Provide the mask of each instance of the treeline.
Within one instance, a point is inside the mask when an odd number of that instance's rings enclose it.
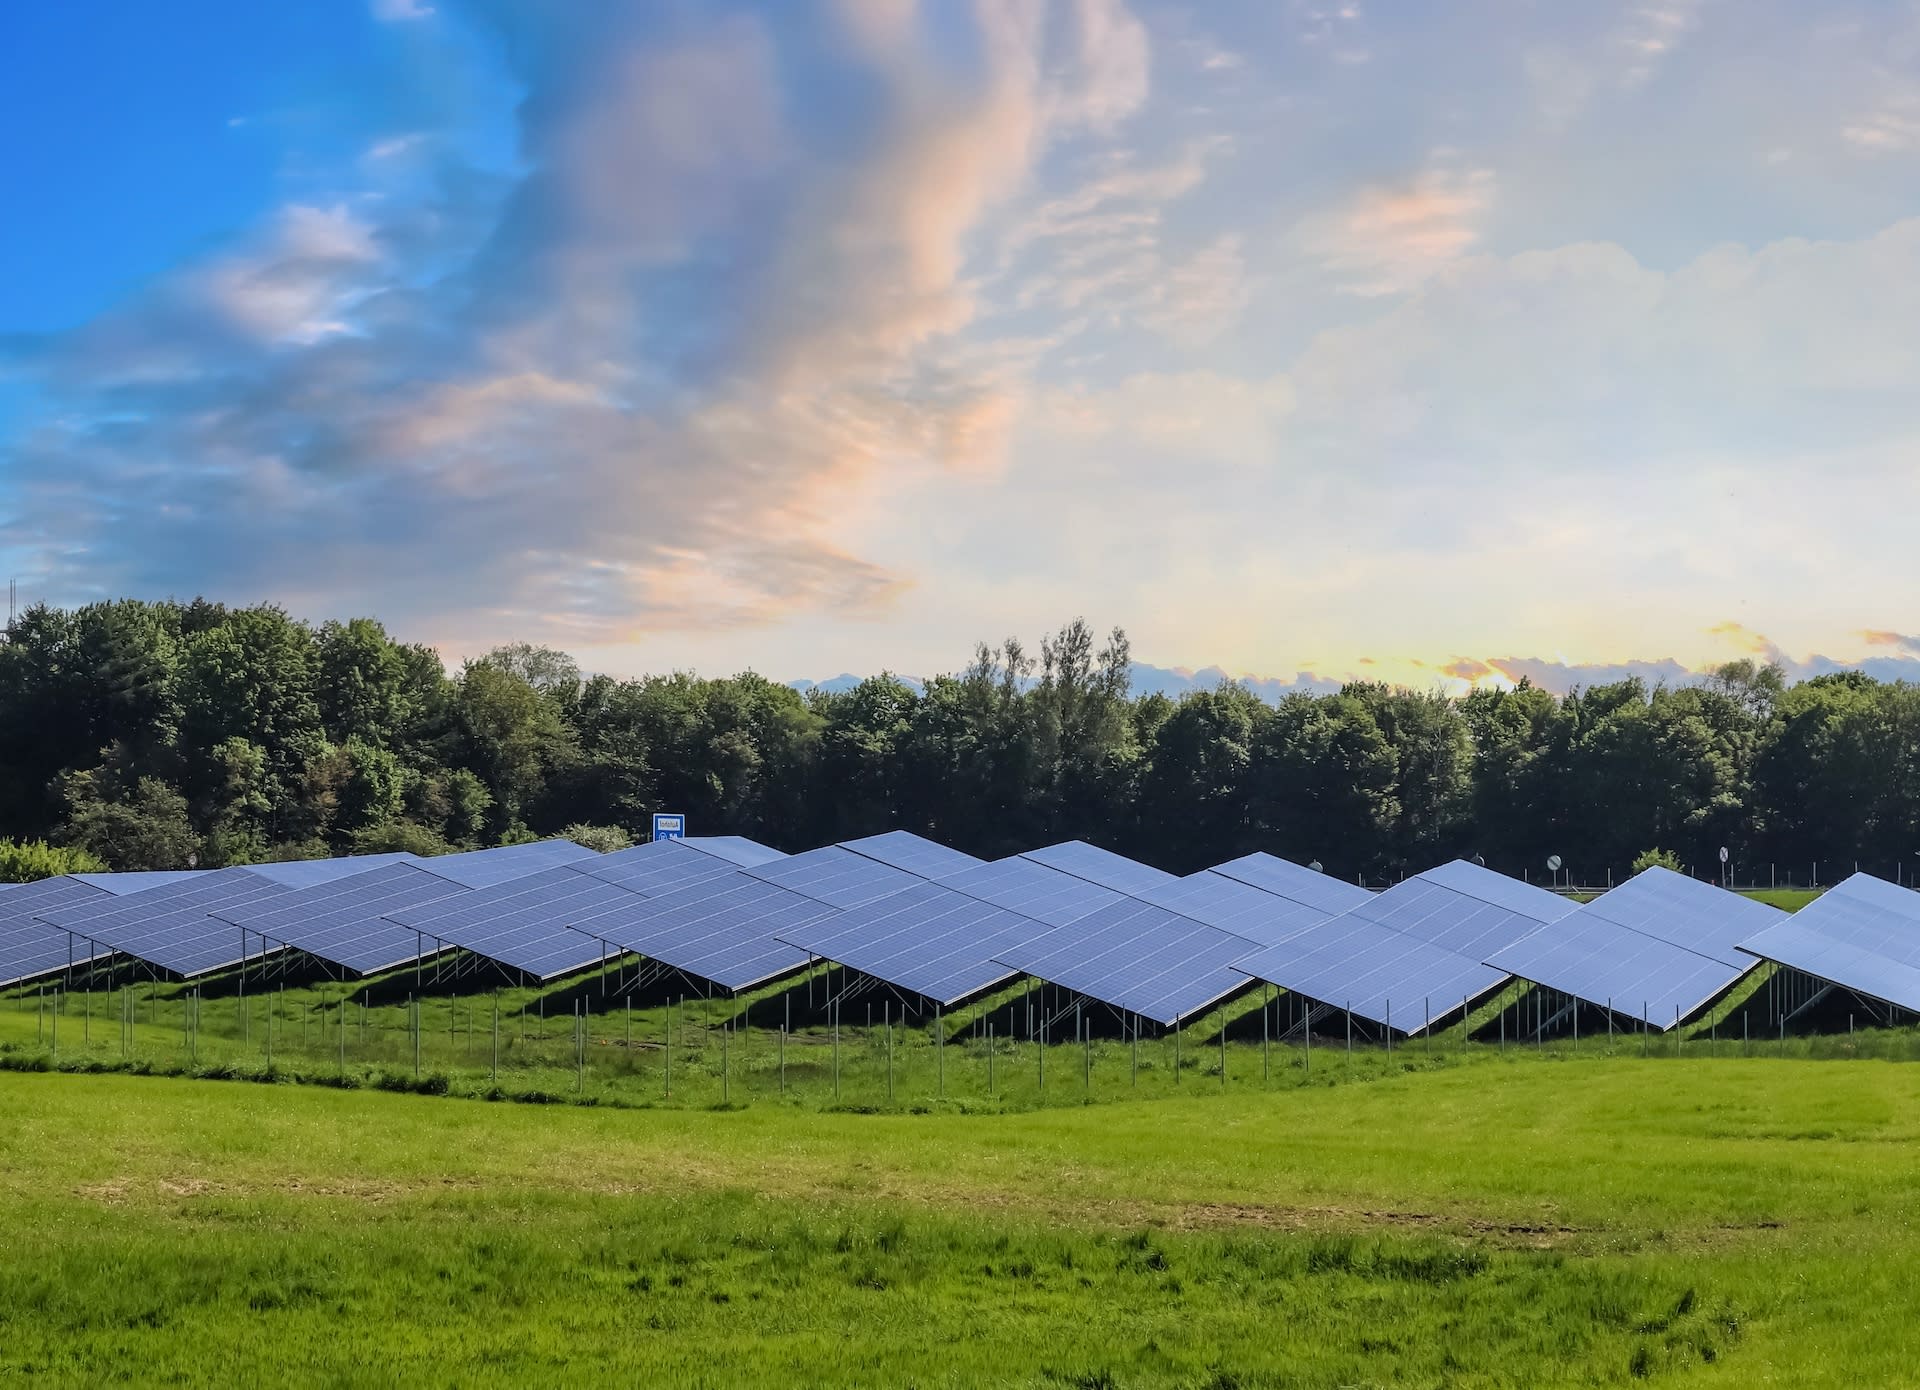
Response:
[[[431,648],[396,642],[372,619],[308,626],[276,608],[122,601],[69,610],[38,606],[17,619],[0,649],[0,837],[47,840],[125,870],[405,848],[425,853],[567,832],[610,846],[644,834],[653,810],[685,811],[696,834],[741,833],[789,850],[905,827],[987,857],[1077,836],[1183,873],[1259,848],[1347,876],[1390,877],[1463,854],[1537,877],[1550,853],[1589,883],[1659,846],[1706,874],[1724,843],[1748,878],[1776,861],[1803,879],[1814,862],[1893,869],[1920,852],[1920,688],[1846,672],[1788,686],[1776,668],[1733,662],[1696,686],[1648,688],[1632,679],[1559,697],[1529,686],[1457,698],[1367,683],[1268,704],[1232,684],[1179,699],[1130,696],[1128,641],[1117,629],[1102,643],[1078,620],[1030,651],[1016,641],[978,648],[967,667],[916,689],[884,674],[843,693],[800,692],[758,677],[584,677],[567,655],[522,643],[448,672]]]

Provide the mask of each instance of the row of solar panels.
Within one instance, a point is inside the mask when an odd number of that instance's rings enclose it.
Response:
[[[170,874],[73,876],[0,891],[0,986],[115,955],[188,979],[291,950],[363,977],[457,949],[547,981],[629,953],[736,992],[826,960],[946,1005],[1026,974],[1163,1025],[1194,1015],[1260,980],[1408,1034],[1518,977],[1663,1028],[1694,1013],[1766,956],[1875,998],[1920,1010],[1920,955],[1901,957],[1888,942],[1920,938],[1920,895],[1858,876],[1791,920],[1775,909],[1665,870],[1650,870],[1586,906],[1458,860],[1376,894],[1262,853],[1181,878],[1076,841],[989,863],[902,831],[789,856],[737,836],[665,841],[603,855],[562,840],[426,859],[402,854]]]

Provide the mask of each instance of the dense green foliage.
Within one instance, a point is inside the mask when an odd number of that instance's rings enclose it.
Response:
[[[326,1088],[0,1073],[0,1211],[12,1257],[0,1265],[0,1372],[56,1381],[521,1382],[588,1364],[616,1379],[662,1384],[1161,1386],[1885,1385],[1907,1383],[1920,1348],[1920,1323],[1902,1314],[1919,1261],[1908,1153],[1920,1116],[1903,1068],[1880,1063],[1729,1059],[1688,1063],[1515,1054],[1453,1069],[1387,1074],[1366,1084],[999,1114],[868,1115],[785,1109],[619,1111],[505,1106]]]
[[[52,846],[43,841],[20,843],[0,840],[0,883],[21,883],[68,874],[104,871],[107,867],[104,862],[86,850],[72,847]]]
[[[980,649],[963,669],[915,688],[884,674],[843,693],[802,693],[759,677],[584,678],[566,655],[520,643],[448,673],[432,649],[395,642],[371,619],[306,626],[277,609],[127,601],[25,613],[0,651],[0,836],[43,838],[89,851],[116,868],[211,866],[274,857],[397,848],[429,852],[587,827],[606,846],[643,831],[654,809],[686,812],[696,833],[743,833],[791,850],[899,826],[987,856],[1078,836],[1183,872],[1258,847],[1347,876],[1396,876],[1463,853],[1510,872],[1537,871],[1554,852],[1581,883],[1622,875],[1653,845],[1710,875],[1725,844],[1741,877],[1807,880],[1816,861],[1836,873],[1856,862],[1891,877],[1920,842],[1920,688],[1846,673],[1786,686],[1777,669],[1734,662],[1700,685],[1650,689],[1632,680],[1555,697],[1537,688],[1477,691],[1460,699],[1366,683],[1270,705],[1232,684],[1183,698],[1130,697],[1127,639],[1118,631],[1103,645],[1077,620],[1031,654],[1017,641]]]

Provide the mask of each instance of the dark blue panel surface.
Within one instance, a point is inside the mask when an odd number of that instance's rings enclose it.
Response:
[[[985,861],[909,832],[896,830],[860,839],[843,842],[842,847],[891,866],[927,879],[936,879],[980,865]]]
[[[1737,949],[1740,942],[1780,921],[1786,915],[1774,907],[1663,868],[1651,867],[1578,909],[1569,922],[1601,919],[1709,957],[1743,972],[1752,962]]]
[[[438,951],[437,943],[388,918],[385,914],[467,893],[459,884],[428,871],[424,863],[394,863],[368,872],[266,900],[214,909],[213,915],[237,927],[366,976]]]
[[[1734,966],[1603,918],[1589,916],[1586,907],[1489,956],[1489,964],[1529,981],[1666,1030],[1688,1018],[1738,980],[1755,962]]]
[[[1502,984],[1508,974],[1435,945],[1413,938],[1351,912],[1243,957],[1237,965],[1248,974],[1407,1034],[1423,1032],[1429,1016],[1439,1017]]]
[[[1477,866],[1456,862],[1405,880],[1351,909],[1352,914],[1444,948],[1476,963],[1575,909],[1576,903]]]
[[[1046,930],[1033,920],[932,882],[783,931],[783,938],[807,952],[948,1005],[1012,977],[1016,972],[994,959],[996,953]]]
[[[39,912],[113,900],[113,895],[74,876],[64,876],[11,887],[0,898],[0,986],[36,978],[107,953],[105,949],[72,940],[68,933],[37,918]]]
[[[563,865],[512,879],[504,883],[387,914],[388,918],[447,944],[493,959],[540,979],[550,979],[595,965],[603,958],[603,947],[571,928],[608,911],[643,905],[647,901],[617,886]]]
[[[1125,901],[1125,895],[1015,855],[941,878],[941,885],[1049,925],[1061,925]]]
[[[1301,904],[1318,909],[1326,916],[1332,916],[1348,910],[1373,896],[1368,890],[1264,852],[1256,852],[1214,867],[1207,872],[1227,877]]]
[[[555,867],[587,863],[599,859],[597,852],[564,839],[549,839],[529,843],[437,856],[419,861],[421,867],[468,888],[486,888]]]
[[[417,857],[405,851],[361,856],[345,856],[319,859],[279,861],[245,866],[250,872],[282,886],[295,889],[312,887],[393,863],[417,861]]]
[[[742,867],[731,857],[709,852],[705,842],[692,840],[661,840],[598,857],[594,862],[573,866],[579,871],[606,880],[642,897],[657,897],[679,891],[702,881],[735,875]],[[773,860],[757,859],[755,864],[784,860],[785,856],[775,855]]]
[[[1324,921],[1331,915],[1319,908],[1290,900],[1208,870],[1163,884],[1157,884],[1134,895],[1140,899],[1244,937],[1256,944],[1271,944]]]
[[[1165,1025],[1190,1017],[1250,984],[1246,973],[1232,968],[1252,947],[1247,940],[1147,903],[1124,898],[1119,902],[1000,951],[997,959],[1018,971]]]
[[[1110,889],[1132,895],[1172,880],[1175,876],[1161,870],[1096,847],[1086,842],[1077,840],[1064,842],[1027,852],[1021,857]]]
[[[249,867],[212,871],[187,880],[105,900],[42,910],[40,918],[94,945],[120,952],[189,979],[269,952],[257,939],[243,948],[236,928],[208,914],[217,908],[233,907],[290,893],[294,890],[259,875]]]
[[[837,908],[851,907],[924,882],[924,878],[837,846],[827,846],[775,862],[742,870],[753,877]]]
[[[836,910],[824,903],[742,873],[697,884],[683,892],[641,901],[641,907],[606,914],[579,926],[617,949],[634,952],[730,990],[745,989],[807,966],[808,953],[783,938],[796,929]]]

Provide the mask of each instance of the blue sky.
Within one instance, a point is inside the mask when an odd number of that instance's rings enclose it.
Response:
[[[806,0],[633,4],[599,0],[343,0],[339,4],[15,7],[0,19],[0,114],[11,206],[0,239],[0,557],[28,596],[66,603],[121,593],[273,598],[310,617],[368,612],[456,657],[519,636],[566,646],[599,670],[759,669],[780,677],[953,667],[975,639],[1042,631],[1077,613],[1127,627],[1144,659],[1295,679],[1381,675],[1418,684],[1675,672],[1754,652],[1807,671],[1864,661],[1895,675],[1919,655],[1920,570],[1908,562],[1920,473],[1920,5],[1480,0],[1451,5],[1235,0]]]

